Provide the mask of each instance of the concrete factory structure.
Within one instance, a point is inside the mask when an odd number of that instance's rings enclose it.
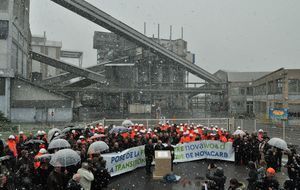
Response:
[[[0,3],[0,111],[4,113],[5,116],[15,122],[29,122],[72,121],[72,112],[73,102],[72,98],[66,96],[58,93],[53,93],[45,88],[32,83],[29,80],[31,73],[31,60],[29,55],[31,40],[31,34],[29,24],[29,16],[30,0],[1,0]]]
[[[107,88],[133,88],[137,91],[124,93],[122,92],[111,93],[101,92],[102,96],[98,93],[93,99],[97,101],[102,109],[107,112],[115,111],[126,115],[131,114],[142,114],[154,112],[160,109],[170,117],[172,113],[187,112],[189,103],[188,93],[178,93],[174,92],[164,93],[160,93],[159,89],[185,88],[188,82],[187,77],[187,73],[185,69],[175,64],[171,61],[166,59],[151,52],[147,49],[139,46],[113,33],[101,32],[94,32],[94,48],[97,49],[97,60],[98,64],[108,62],[102,66],[105,72]],[[194,55],[187,50],[187,42],[182,39],[173,40],[159,39],[152,39],[152,40],[187,60],[194,65]],[[142,92],[144,88],[153,89],[157,89],[157,91],[151,92]],[[83,105],[89,104],[84,97]]]
[[[181,39],[172,40],[170,33],[170,39],[164,39],[156,38],[146,36],[95,7],[83,0],[62,1],[56,0],[52,1],[84,17],[94,23],[111,31],[112,32],[95,32],[93,40],[97,55],[95,59],[95,65],[85,68],[82,67],[82,59],[83,53],[79,51],[62,51],[62,42],[52,41],[47,40],[46,35],[32,37],[29,26],[29,0],[0,0],[0,110],[8,118],[15,122],[65,122],[106,118],[146,117],[157,118],[162,116],[171,117],[222,117],[246,115],[267,116],[269,108],[289,108],[289,118],[300,118],[300,70],[290,70],[280,69],[272,73],[262,72],[229,72],[221,70],[213,74],[206,71],[195,64],[195,55],[187,50],[187,44],[182,35]],[[189,72],[199,78],[199,83],[190,83],[188,79]],[[65,62],[66,58],[78,59],[78,65]]]

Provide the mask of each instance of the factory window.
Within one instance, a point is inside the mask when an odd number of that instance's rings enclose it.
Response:
[[[276,82],[276,93],[282,93],[283,87],[283,79],[277,79]]]
[[[8,10],[9,0],[0,0],[0,11],[7,11]]]
[[[291,94],[299,92],[298,86],[298,82],[300,82],[296,79],[289,79],[288,82],[289,93],[293,93]]]
[[[7,39],[9,30],[9,22],[6,20],[0,20],[0,40],[2,39],[6,40],[4,39]]]
[[[5,94],[5,78],[0,78],[0,96],[4,96]]]
[[[253,95],[253,87],[247,87],[247,95]]]
[[[245,95],[245,90],[246,89],[242,88],[241,87],[240,92],[241,95]]]
[[[235,96],[236,96],[240,95],[240,91],[239,88],[231,88],[230,92],[231,90],[230,95]]]
[[[270,94],[274,93],[274,82],[273,81],[269,81],[268,84],[268,94]]]

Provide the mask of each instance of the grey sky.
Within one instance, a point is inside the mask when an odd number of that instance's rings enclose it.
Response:
[[[281,67],[290,68],[300,68],[300,0],[294,0],[174,0],[88,0],[90,3],[139,31],[143,33],[143,23],[147,22],[147,35],[157,34],[157,25],[159,22],[161,29],[160,37],[169,38],[169,25],[173,25],[173,38],[179,38],[181,25],[184,27],[184,39],[188,41],[188,49],[196,54],[196,63],[203,68],[210,72],[214,72],[221,69],[240,71],[271,71]],[[42,34],[45,30],[49,40],[63,41],[63,49],[79,50],[84,52],[84,66],[96,64],[96,52],[92,47],[92,41],[94,30],[104,31],[106,30],[48,0],[31,0],[31,15],[30,13],[31,29],[33,34]]]

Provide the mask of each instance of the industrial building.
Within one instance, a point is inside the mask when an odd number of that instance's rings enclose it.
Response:
[[[31,41],[31,50],[37,52],[42,53],[56,59],[60,59],[60,54],[62,47],[62,42],[60,41],[53,41],[47,40],[46,33],[43,36],[33,35]],[[39,81],[47,78],[56,76],[62,72],[61,70],[43,63],[37,62],[39,61],[32,60],[30,68],[31,70],[31,79],[34,81]]]
[[[162,116],[175,118],[186,117],[252,116],[254,112],[257,116],[265,115],[270,107],[288,107],[290,117],[298,117],[299,111],[299,91],[300,87],[299,70],[289,70],[281,69],[270,74],[266,72],[230,72],[221,70],[213,74],[206,71],[195,64],[195,55],[188,51],[187,43],[184,39],[160,39],[158,34],[157,38],[144,35],[88,3],[82,0],[63,1],[57,0],[52,1],[111,31],[112,32],[94,32],[93,45],[97,52],[94,66],[82,68],[82,52],[62,50],[62,42],[47,40],[46,35],[40,36],[31,36],[29,25],[29,0],[2,0],[0,6],[0,109],[10,120],[18,122],[64,122],[105,118],[147,117],[158,118]],[[188,80],[189,72],[199,78],[199,83],[192,83]],[[65,58],[74,58],[79,60],[78,64],[66,62]]]
[[[253,100],[254,102],[254,110],[257,117],[264,118],[269,118],[269,112],[270,108],[288,108],[288,118],[292,123],[292,120],[297,119],[299,120],[300,116],[300,69],[287,69],[281,68],[262,77],[258,79],[253,82],[254,90]]]
[[[127,40],[116,34],[104,32],[94,32],[94,48],[97,49],[97,61],[102,67],[105,72],[106,80],[105,84],[107,88],[118,88],[137,89],[132,92],[121,92],[111,93],[103,91],[99,94],[95,93],[93,98],[103,110],[102,111],[112,113],[113,110],[127,116],[130,114],[151,114],[155,115],[155,110],[159,109],[170,117],[174,113],[187,112],[189,103],[189,93],[179,93],[174,91],[166,92],[160,92],[159,89],[167,89],[171,90],[175,88],[179,89],[186,87],[188,82],[186,70],[182,67],[177,65],[172,61],[166,59],[153,53],[147,49]],[[187,50],[187,42],[182,39],[172,40],[168,39],[156,39],[150,39],[187,60],[194,65],[194,55]],[[91,99],[90,93],[88,96],[83,96],[82,104],[85,106],[91,102],[95,105]],[[146,92],[138,89],[157,89],[152,92]]]
[[[245,117],[249,116],[250,117],[254,117],[253,100],[253,84],[255,80],[269,73],[270,72],[237,72],[231,71],[219,70],[214,74],[224,82],[224,88],[226,89],[223,96],[213,96],[210,107],[211,107],[211,112],[215,113],[218,112],[223,112],[223,116]]]
[[[29,20],[30,0],[1,0],[0,3],[0,111],[3,112],[6,117],[14,122],[42,122],[71,121],[73,117],[72,112],[73,102],[72,98],[61,94],[52,92],[45,88],[36,84],[31,83],[29,79],[31,76],[31,61],[29,53],[31,49],[31,38],[32,40],[29,24]]]

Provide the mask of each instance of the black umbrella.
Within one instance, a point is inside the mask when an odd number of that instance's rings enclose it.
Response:
[[[42,154],[44,155],[37,156],[35,159],[35,161],[44,161],[49,162],[51,159],[53,155],[54,154]]]
[[[24,145],[35,144],[42,144],[46,143],[42,140],[35,139],[31,139],[31,140],[25,142]]]

